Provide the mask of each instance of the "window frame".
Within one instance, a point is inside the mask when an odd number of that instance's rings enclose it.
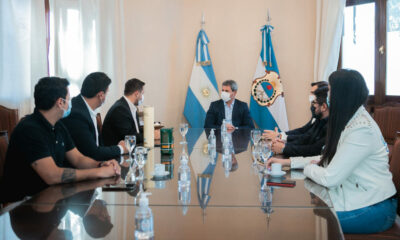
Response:
[[[368,106],[377,106],[387,104],[391,102],[400,102],[400,96],[386,95],[386,63],[387,59],[386,50],[386,43],[387,33],[386,29],[387,11],[387,0],[346,0],[346,7],[370,3],[375,3],[375,58],[374,79],[374,83],[375,91],[374,95],[370,95],[368,99]],[[338,69],[342,68],[342,45],[341,43],[340,51],[340,55],[338,65]],[[378,50],[383,46],[383,54]]]

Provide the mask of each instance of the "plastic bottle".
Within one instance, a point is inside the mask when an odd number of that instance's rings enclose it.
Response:
[[[147,195],[151,195],[151,193],[141,193],[140,196],[139,203],[139,207],[136,211],[135,216],[135,239],[141,240],[148,239],[152,239],[154,235],[153,224],[153,217],[152,212],[148,205],[149,203],[149,199],[148,201]]]
[[[214,148],[216,147],[216,137],[214,131],[214,129],[211,129],[210,136],[209,134],[208,140],[209,144]]]
[[[226,121],[224,118],[221,126],[221,131],[222,133],[226,133],[227,129],[226,125]]]
[[[181,164],[178,170],[178,185],[180,190],[178,191],[186,191],[187,188],[190,188],[191,175],[189,166],[188,166],[186,162],[181,162]]]

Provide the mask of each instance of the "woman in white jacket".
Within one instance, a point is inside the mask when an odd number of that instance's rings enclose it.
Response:
[[[304,174],[317,183],[328,188],[328,192],[338,217],[344,233],[374,233],[384,231],[390,228],[395,221],[397,204],[396,191],[389,168],[388,159],[388,149],[378,126],[363,106],[368,96],[368,91],[365,81],[359,72],[352,70],[339,70],[329,75],[330,93],[328,98],[330,113],[325,147],[320,161],[316,164],[317,158],[282,160],[274,159],[268,162],[280,162],[286,165],[292,165],[304,167]]]

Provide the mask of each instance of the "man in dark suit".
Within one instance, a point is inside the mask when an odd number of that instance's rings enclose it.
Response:
[[[64,119],[63,122],[68,129],[79,151],[92,158],[102,161],[110,159],[117,158],[122,154],[127,151],[123,140],[113,146],[104,146],[101,134],[98,129],[95,110],[101,106],[105,102],[106,94],[108,90],[108,86],[111,84],[111,80],[105,73],[99,72],[95,72],[88,75],[83,82],[81,90],[81,94],[72,99],[72,108],[70,116]]]
[[[282,153],[285,157],[289,157],[304,156],[302,157],[320,155],[324,145],[327,131],[327,124],[329,116],[329,109],[327,99],[329,89],[328,85],[324,87],[321,87],[314,91],[315,99],[312,101],[312,105],[315,109],[315,121],[307,131],[303,134],[291,135],[287,138],[286,142],[280,139],[275,139],[272,144],[272,150],[276,153]]]
[[[250,115],[249,109],[246,103],[239,100],[235,98],[238,89],[236,81],[231,80],[227,80],[223,82],[222,87],[221,100],[216,101],[212,102],[207,112],[206,117],[204,128],[220,128],[224,118],[227,124],[227,130],[230,131],[234,130],[236,128],[254,128],[253,120]]]
[[[137,143],[139,144],[143,142],[143,129],[140,125],[137,110],[137,106],[143,102],[144,96],[144,87],[145,83],[138,79],[134,78],[126,81],[124,92],[124,96],[117,100],[110,109],[107,113],[105,118],[102,130],[104,141],[107,146],[116,144],[121,140],[123,140],[126,135],[135,135]]]
[[[329,87],[328,82],[324,81],[318,81],[320,82],[315,82],[311,83],[311,88],[309,98],[309,100],[311,104],[310,108],[312,115],[312,117],[309,122],[308,122],[303,126],[302,127],[285,132],[281,132],[279,133],[276,127],[275,131],[269,130],[264,130],[263,137],[269,139],[274,140],[278,138],[284,141],[291,141],[295,140],[300,137],[315,126],[317,118],[316,109],[313,103],[313,102],[316,98],[316,97],[315,93],[319,94],[319,92],[324,91],[328,91]]]

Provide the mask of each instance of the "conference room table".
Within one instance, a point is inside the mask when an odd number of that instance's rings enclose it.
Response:
[[[153,212],[154,222],[154,239],[161,239],[344,239],[342,231],[328,194],[325,188],[305,178],[300,170],[283,169],[286,173],[283,177],[274,178],[267,174],[263,165],[253,160],[250,130],[239,129],[230,134],[232,149],[230,153],[232,161],[237,161],[237,168],[224,163],[220,132],[216,132],[217,139],[216,154],[210,154],[207,137],[209,133],[209,129],[198,129],[190,128],[186,136],[187,144],[180,144],[182,137],[178,131],[173,132],[175,142],[172,154],[163,154],[163,150],[157,145],[148,151],[146,163],[142,172],[143,179],[136,181],[134,187],[127,189],[113,189],[116,183],[123,183],[132,164],[128,157],[119,158],[122,173],[120,179],[105,179],[53,186],[24,201],[12,204],[0,211],[0,239],[91,239],[95,238],[110,239],[135,239],[135,212],[138,208],[139,196],[144,192],[149,193],[149,206]],[[178,183],[178,170],[184,157],[188,155],[191,175],[190,187],[182,190]],[[162,177],[153,177],[154,165],[162,163],[168,173]],[[269,181],[280,182],[286,180],[295,181],[295,187],[268,186]]]

